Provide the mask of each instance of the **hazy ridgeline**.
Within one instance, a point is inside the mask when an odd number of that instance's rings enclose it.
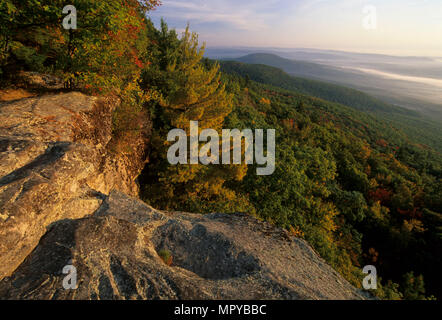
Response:
[[[373,54],[363,54],[335,51],[304,49],[287,49],[251,48],[247,49],[209,48],[206,55],[211,58],[226,60],[233,60],[256,64],[263,64],[279,68],[294,76],[325,81],[345,85],[360,90],[392,104],[418,111],[442,122],[442,59],[435,57],[402,57]]]
[[[412,77],[440,79],[440,62],[427,58],[411,57],[407,58],[323,51],[265,49],[286,58],[244,50],[207,50],[207,57],[238,58],[247,63],[206,60],[197,36],[187,28],[181,37],[164,22],[158,28],[145,15],[159,3],[154,0],[73,1],[84,24],[75,31],[61,29],[62,14],[59,1],[37,1],[45,6],[27,7],[15,0],[5,0],[9,14],[0,13],[0,67],[2,90],[26,90],[31,96],[43,93],[30,86],[22,88],[18,77],[22,71],[49,74],[64,84],[63,91],[82,91],[86,96],[117,97],[119,102],[107,122],[112,157],[123,156],[145,167],[141,174],[135,167],[141,200],[161,210],[200,213],[246,213],[285,229],[290,235],[307,240],[328,263],[356,287],[361,287],[362,266],[374,264],[379,267],[379,285],[376,295],[388,299],[425,299],[433,295],[441,299],[442,205],[442,171],[440,110],[437,101],[438,88],[421,79],[419,83],[389,78],[380,72]],[[189,133],[191,121],[198,121],[201,129],[276,130],[275,170],[268,176],[256,175],[257,164],[211,165],[195,164],[173,165],[167,160],[168,133],[175,128]],[[360,69],[377,69],[377,74]],[[22,32],[23,20],[29,28]],[[3,183],[16,180],[10,176]],[[52,88],[43,92],[53,94]]]

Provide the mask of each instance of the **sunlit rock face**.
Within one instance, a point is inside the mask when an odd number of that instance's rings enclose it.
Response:
[[[0,278],[11,274],[36,246],[50,224],[63,219],[83,217],[94,212],[102,204],[104,194],[108,194],[113,188],[131,195],[138,195],[138,186],[134,181],[144,162],[111,154],[108,146],[112,138],[112,112],[119,103],[117,98],[102,98],[87,96],[77,92],[52,94],[0,102]]]
[[[0,296],[4,299],[311,299],[366,299],[365,295],[347,282],[320,258],[305,241],[293,237],[284,231],[244,214],[217,214],[201,215],[177,212],[172,213],[155,210],[137,199],[113,190],[94,214],[83,219],[59,221],[53,224],[35,249],[11,276],[0,281]],[[66,290],[63,285],[66,275],[61,272],[67,264],[76,267],[77,290]],[[168,251],[172,258],[167,262],[160,256],[162,251]]]
[[[352,286],[321,259],[305,241],[293,237],[286,232],[245,214],[227,214],[217,213],[202,215],[178,212],[170,213],[151,208],[137,198],[139,190],[135,180],[145,164],[146,138],[132,143],[130,156],[112,151],[112,113],[121,101],[110,97],[92,97],[76,92],[65,93],[52,91],[43,95],[8,92],[7,97],[0,102],[0,299],[366,299],[366,295]],[[65,289],[66,267],[75,268],[76,289]],[[32,74],[32,80],[40,85],[58,86],[52,79],[39,78],[37,74]]]

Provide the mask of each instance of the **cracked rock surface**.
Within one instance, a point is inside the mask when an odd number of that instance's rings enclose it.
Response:
[[[11,274],[36,246],[50,224],[59,220],[70,218],[81,218],[97,209],[102,201],[102,194],[109,194],[110,190],[117,189],[132,195],[137,195],[139,189],[133,180],[137,177],[122,160],[109,155],[107,147],[111,139],[112,127],[112,112],[119,102],[117,99],[91,97],[77,92],[53,94],[0,103],[0,279]]]
[[[177,212],[171,213],[155,210],[137,199],[113,190],[93,215],[78,220],[64,220],[54,223],[35,249],[13,274],[0,282],[0,297],[7,299],[314,299],[364,299],[368,297],[348,283],[320,258],[305,241],[290,236],[282,230],[243,214],[216,214],[202,215]],[[62,280],[67,276],[61,272],[66,265],[73,265],[77,271],[78,289],[65,291]],[[173,259],[172,265],[166,264],[158,254],[161,250],[170,252]]]
[[[0,102],[0,299],[364,299],[369,297],[351,285],[321,259],[305,241],[292,237],[284,231],[247,215],[217,213],[202,215],[178,212],[172,213],[155,210],[137,199],[138,187],[135,181],[144,164],[143,153],[148,143],[141,138],[135,144],[136,156],[112,153],[112,112],[119,104],[119,100],[111,97],[92,97],[76,92],[50,94]],[[62,272],[66,266],[74,266],[77,273],[77,290],[66,290],[63,285],[67,275]],[[32,79],[43,84],[55,81],[32,74]],[[163,253],[167,253],[170,258],[163,262]]]

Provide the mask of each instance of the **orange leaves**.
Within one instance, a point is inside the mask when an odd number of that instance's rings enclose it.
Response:
[[[267,98],[263,97],[260,101],[261,104],[265,104],[270,105],[271,103],[271,101]]]
[[[375,248],[369,248],[368,253],[369,254],[365,254],[366,258],[368,258],[370,262],[375,263],[377,263],[379,258],[379,252],[376,251]]]
[[[140,69],[144,67],[144,64],[137,58],[139,57],[135,57],[135,59],[134,57],[135,63]]]
[[[295,123],[293,118],[289,118],[291,119],[283,119],[283,121],[282,121],[285,126],[289,128],[293,128],[295,127]]]
[[[363,145],[361,148],[360,153],[361,158],[365,160],[369,158],[372,152],[371,148],[367,145]]]
[[[299,238],[303,238],[305,235],[303,231],[298,227],[294,228],[293,226],[290,226],[289,231],[290,234],[295,237]]]
[[[413,219],[409,220],[404,220],[402,228],[402,230],[406,230],[408,232],[412,232],[421,233],[426,231],[426,230],[422,222],[423,221],[421,221],[417,219]]]

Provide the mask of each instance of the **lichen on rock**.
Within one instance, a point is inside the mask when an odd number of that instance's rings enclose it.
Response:
[[[53,224],[38,246],[12,276],[0,281],[0,297],[8,299],[211,299],[366,299],[365,294],[354,288],[319,257],[305,241],[290,236],[287,232],[244,214],[217,214],[201,215],[177,212],[173,213],[158,211],[136,199],[114,190],[104,201],[94,215],[81,219],[60,221]],[[62,269],[69,262],[77,268],[78,286],[77,290],[65,290],[62,285],[63,278]],[[159,252],[166,249],[173,257],[173,265],[165,264]]]
[[[78,92],[57,93],[0,103],[0,278],[11,274],[32,250],[36,246],[50,224],[59,220],[70,218],[81,218],[93,212],[100,206],[103,194],[108,194],[113,188],[131,195],[138,195],[138,187],[135,181],[137,174],[134,166],[127,157],[119,157],[109,153],[109,145],[112,140],[112,113],[119,103],[118,99],[110,97],[91,97]],[[135,167],[141,172],[143,163],[137,160]]]
[[[133,148],[134,152],[126,154],[113,152],[112,113],[121,101],[112,97],[93,97],[77,92],[55,93],[0,102],[0,299],[366,299],[366,295],[351,285],[321,259],[305,241],[292,236],[287,232],[245,214],[227,214],[217,213],[202,215],[178,212],[171,213],[153,209],[138,199],[138,186],[135,180],[144,165],[144,151],[148,142],[141,137]],[[63,288],[63,268],[70,263],[77,269],[78,287],[74,291]]]

